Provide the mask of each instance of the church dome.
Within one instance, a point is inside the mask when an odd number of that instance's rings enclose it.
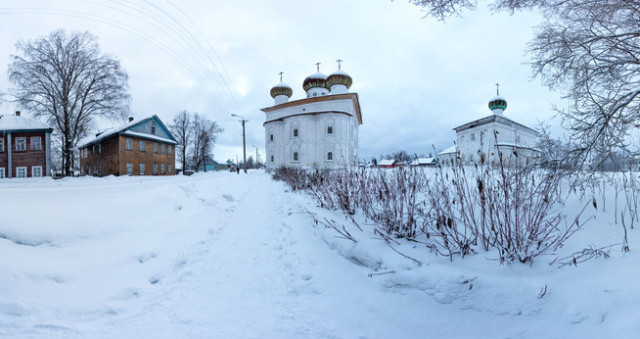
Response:
[[[293,93],[292,88],[288,85],[282,82],[279,83],[270,89],[270,94],[273,99],[277,96],[281,95],[285,95],[289,98],[291,97]]]
[[[498,110],[502,111],[506,110],[507,106],[507,101],[503,98],[500,96],[496,96],[489,101],[488,105],[489,109],[493,111]]]
[[[327,81],[327,76],[322,73],[318,72],[316,73],[311,75],[304,79],[303,84],[303,88],[306,92],[307,91],[312,88],[323,88],[328,90]]]
[[[337,85],[344,85],[347,89],[350,88],[353,82],[352,78],[347,73],[340,69],[331,74],[327,79],[327,86],[331,88],[332,86]]]

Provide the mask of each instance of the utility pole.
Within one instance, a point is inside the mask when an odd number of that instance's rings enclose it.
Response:
[[[245,127],[245,123],[249,120],[244,119],[244,117],[235,114],[231,114],[231,116],[237,117],[242,119],[240,121],[242,125],[243,145],[243,169],[245,174],[247,173],[246,162],[246,146]]]

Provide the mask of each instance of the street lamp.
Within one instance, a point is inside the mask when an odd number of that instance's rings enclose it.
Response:
[[[244,161],[243,165],[243,169],[245,173],[247,173],[246,162],[246,147],[245,128],[245,123],[249,120],[247,120],[243,118],[245,117],[234,114],[231,114],[231,116],[240,118],[241,119],[240,121],[242,125],[243,137],[243,161]]]

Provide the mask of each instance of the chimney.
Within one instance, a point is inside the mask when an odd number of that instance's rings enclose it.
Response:
[[[21,116],[21,112],[20,111],[16,111],[15,114],[18,118],[19,117]]]
[[[131,122],[135,119],[133,117],[129,117],[128,120],[130,122]]]

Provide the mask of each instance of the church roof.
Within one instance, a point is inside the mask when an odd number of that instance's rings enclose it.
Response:
[[[504,125],[513,126],[530,131],[532,133],[537,134],[537,131],[527,126],[514,121],[501,115],[492,114],[492,115],[469,122],[454,128],[456,133],[479,126],[489,124],[494,122],[503,124]]]
[[[291,101],[282,104],[261,109],[263,112],[267,113],[290,107],[301,106],[307,104],[314,103],[337,100],[351,99],[355,108],[356,114],[359,124],[362,124],[362,119],[358,96],[358,93],[346,93],[344,94],[338,94],[315,97],[307,98],[299,100]],[[311,114],[318,114],[316,113],[302,113],[298,115]]]

